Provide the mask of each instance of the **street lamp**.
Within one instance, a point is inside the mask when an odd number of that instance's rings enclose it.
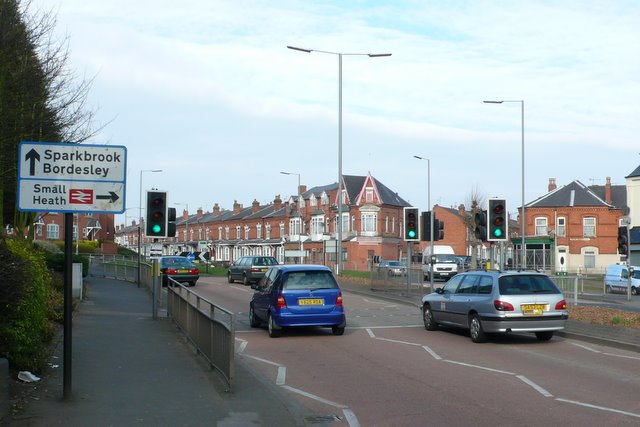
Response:
[[[428,180],[427,184],[427,208],[430,213],[430,221],[429,219],[430,227],[430,238],[429,245],[430,249],[429,256],[429,269],[430,271],[429,278],[431,289],[433,289],[433,264],[431,261],[431,257],[433,256],[434,218],[434,213],[431,207],[430,194],[430,159],[415,155],[413,157],[417,159],[427,161],[427,176]]]
[[[339,98],[338,127],[339,134],[338,137],[338,199],[337,244],[337,274],[342,275],[342,199],[342,56],[367,56],[371,58],[376,57],[382,57],[391,56],[391,53],[342,53],[303,48],[291,46],[286,47],[290,49],[307,53],[315,52],[338,56],[339,60]]]
[[[140,170],[140,178],[139,197],[140,201],[139,208],[138,235],[138,288],[141,284],[140,279],[141,257],[141,238],[142,232],[141,234],[142,211],[142,203],[143,181],[143,172],[151,172],[153,173],[162,172],[162,170],[157,169],[153,170]]]
[[[188,230],[189,210],[188,203],[173,203],[176,205],[181,205],[186,207],[187,215],[187,217],[185,223],[185,245],[188,252],[188,242],[187,244],[189,237]]]
[[[484,103],[498,104],[507,103],[521,103],[521,181],[522,185],[521,192],[521,198],[522,210],[520,230],[521,238],[521,268],[526,270],[526,254],[525,231],[525,223],[526,225],[525,216],[525,153],[524,130],[524,100],[485,100]]]
[[[299,221],[299,229],[298,236],[299,242],[300,260],[300,264],[304,263],[303,262],[302,247],[302,220],[301,205],[300,174],[298,173],[288,172],[282,171],[279,173],[286,175],[293,175],[297,176],[298,180],[298,202],[297,204]]]

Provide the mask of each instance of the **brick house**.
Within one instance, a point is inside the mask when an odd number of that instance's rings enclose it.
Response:
[[[301,249],[305,252],[304,262],[334,266],[336,262],[336,252],[338,185],[334,183],[308,189],[302,184],[299,190],[300,198],[296,195],[284,200],[277,194],[272,203],[262,205],[255,199],[248,208],[235,200],[232,210],[224,210],[216,203],[210,213],[199,209],[194,215],[186,211],[176,220],[176,237],[163,239],[163,253],[170,254],[193,252],[223,264],[232,262],[244,255],[272,255],[282,262],[299,262],[299,256],[290,254]],[[381,256],[385,259],[399,259],[403,256],[405,244],[403,240],[403,207],[410,205],[396,193],[369,174],[365,176],[343,176],[342,212],[343,262],[344,270],[368,270],[374,256]],[[137,227],[134,221],[131,226],[119,226],[116,230],[117,242],[135,250],[137,246]],[[148,250],[149,243],[144,236],[141,245],[143,253]]]
[[[73,239],[78,241],[78,231],[80,231],[79,240],[92,240],[113,241],[115,237],[114,214],[78,214],[74,215],[73,232]],[[34,234],[34,240],[46,241],[49,240],[64,240],[64,232],[65,234],[64,222],[65,214],[56,212],[42,212],[37,215],[36,220],[33,225],[35,227]]]

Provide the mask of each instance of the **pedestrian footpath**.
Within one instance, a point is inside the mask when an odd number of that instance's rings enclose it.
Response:
[[[52,363],[59,366],[50,370],[50,374],[45,376],[24,411],[2,422],[12,426],[213,426],[229,427],[253,425],[272,426],[302,426],[303,412],[281,389],[264,381],[247,366],[236,359],[236,391],[228,392],[219,376],[190,346],[174,324],[165,315],[153,320],[151,299],[146,290],[131,283],[93,277],[85,280],[86,297],[73,314],[71,398],[63,400],[63,345],[61,336]]]

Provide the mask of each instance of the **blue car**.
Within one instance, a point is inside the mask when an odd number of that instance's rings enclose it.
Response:
[[[342,294],[338,284],[331,270],[325,266],[315,265],[278,265],[270,268],[258,284],[251,286],[256,290],[250,303],[249,314],[250,325],[255,328],[260,327],[263,323],[267,324],[270,337],[280,337],[283,328],[317,326],[331,328],[334,335],[343,335],[346,324]]]

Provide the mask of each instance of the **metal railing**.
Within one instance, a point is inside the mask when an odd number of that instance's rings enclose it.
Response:
[[[233,391],[235,372],[235,364],[234,360],[235,350],[235,315],[231,312],[202,297],[169,277],[170,285],[167,289],[167,314],[181,330],[196,349],[222,377],[226,383],[229,391]]]
[[[432,292],[430,283],[424,280],[424,276],[420,266],[417,264],[405,271],[401,275],[386,267],[382,267],[374,266],[371,271],[371,275],[370,286],[372,290],[383,292],[391,292],[409,297],[414,296],[420,296]],[[444,283],[434,283],[434,288]]]

